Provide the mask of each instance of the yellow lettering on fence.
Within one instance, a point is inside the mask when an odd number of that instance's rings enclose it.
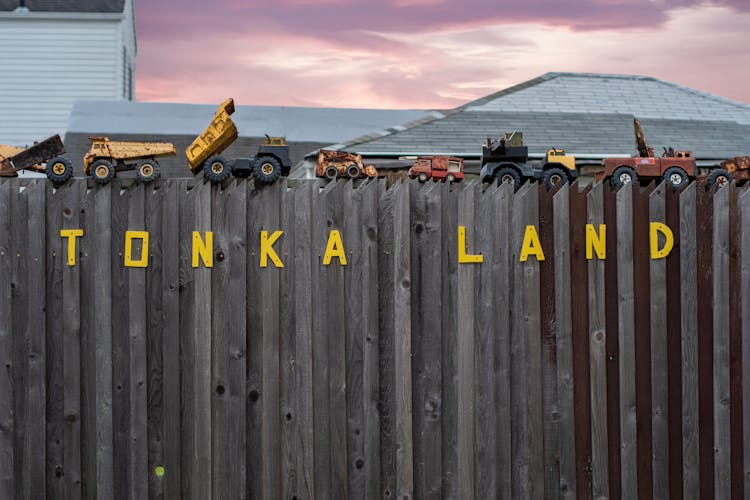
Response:
[[[269,238],[268,231],[261,231],[260,240],[260,267],[264,268],[268,266],[268,259],[270,258],[276,268],[282,268],[284,267],[283,263],[275,251],[273,247],[274,244],[283,233],[281,230],[277,230]]]
[[[205,234],[205,241],[201,238],[201,234],[197,231],[193,231],[192,236],[192,267],[196,268],[199,267],[199,259],[202,261],[205,267],[209,268],[213,267],[213,232],[208,230]]]
[[[598,259],[603,260],[606,258],[606,224],[599,224],[599,230],[598,234],[592,224],[586,224],[586,260],[592,260],[594,251],[595,251]]]
[[[338,257],[341,265],[345,266],[347,263],[343,244],[339,230],[331,230],[323,260],[323,265],[329,265],[333,257]]]
[[[468,254],[466,248],[466,226],[458,226],[458,263],[483,263],[483,255],[479,254]]]
[[[527,225],[526,228],[521,250],[520,258],[520,262],[526,262],[529,255],[534,255],[538,261],[543,261],[545,259],[537,231],[535,226],[531,225]]]
[[[674,245],[674,238],[671,229],[666,225],[660,222],[650,222],[650,233],[651,255],[652,259],[661,259],[667,257],[670,253]],[[665,242],[663,247],[659,250],[659,239],[658,235],[659,233],[663,234],[665,238]]]
[[[125,238],[125,252],[124,263],[125,267],[135,267],[144,268],[148,266],[148,255],[149,233],[146,231],[126,231]],[[142,243],[140,260],[133,260],[132,251],[133,239],[140,239]]]
[[[76,238],[83,236],[83,229],[62,229],[60,232],[60,236],[64,238],[68,238],[67,255],[67,266],[76,266]]]

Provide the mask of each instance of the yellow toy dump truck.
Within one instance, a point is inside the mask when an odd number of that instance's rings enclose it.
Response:
[[[156,158],[176,155],[176,150],[173,144],[169,143],[143,142],[130,142],[112,141],[106,137],[89,137],[92,143],[91,148],[84,156],[84,173],[92,177],[100,184],[108,184],[119,171],[135,170],[137,179],[143,182],[151,182],[160,176],[159,166]]]
[[[338,177],[344,177],[352,179],[363,177],[373,178],[378,176],[378,173],[374,166],[363,166],[361,155],[357,154],[339,151],[325,150],[320,149],[318,154],[316,172],[316,176],[326,178],[332,180]]]
[[[259,145],[257,153],[251,158],[239,158],[232,161],[220,156],[222,152],[234,142],[238,136],[237,128],[230,116],[235,110],[233,98],[229,98],[220,105],[208,127],[194,140],[186,150],[189,168],[194,175],[203,170],[205,178],[214,183],[222,182],[231,175],[238,177],[248,177],[253,174],[256,181],[265,184],[269,184],[275,181],[282,175],[288,176],[291,166],[289,147],[281,137],[270,137],[266,135],[264,143]]]
[[[0,145],[0,177],[16,177],[19,170],[28,170],[43,173],[55,184],[62,184],[72,177],[73,169],[71,161],[61,155],[66,151],[58,134],[53,136],[26,149]]]

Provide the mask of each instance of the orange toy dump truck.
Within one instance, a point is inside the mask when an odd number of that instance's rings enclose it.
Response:
[[[59,135],[55,135],[45,140],[37,143],[27,149],[0,145],[0,177],[16,177],[19,170],[28,170],[43,173],[55,184],[62,184],[72,177],[73,173],[72,163],[66,158],[61,156],[65,151],[64,147]]]
[[[431,157],[418,157],[410,169],[408,174],[412,179],[416,178],[421,182],[426,182],[430,177],[435,181],[442,181],[451,183],[459,181],[464,178],[464,163],[462,158],[447,156],[433,156]]]
[[[378,176],[378,173],[374,166],[363,166],[361,155],[347,152],[327,150],[320,150],[317,159],[316,176],[326,178],[331,180],[339,177],[343,177],[352,179],[366,177],[373,178]]]
[[[155,158],[175,155],[176,151],[174,145],[170,143],[142,142],[130,142],[112,141],[105,137],[88,137],[92,142],[91,148],[84,158],[84,173],[92,177],[100,184],[108,184],[115,176],[117,171],[136,170],[136,178],[143,182],[150,182],[160,176],[159,166]]]

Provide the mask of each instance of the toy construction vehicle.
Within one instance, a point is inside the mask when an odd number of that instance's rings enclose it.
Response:
[[[485,142],[483,149],[480,177],[482,181],[487,183],[496,181],[500,184],[511,184],[516,191],[527,180],[542,180],[548,188],[576,179],[578,175],[574,157],[566,155],[564,150],[553,148],[548,150],[543,161],[537,162],[529,162],[528,155],[528,147],[523,145],[523,139],[522,132],[505,132],[501,139],[493,141],[488,137]]]
[[[66,151],[58,134],[53,136],[26,149],[0,145],[0,177],[16,177],[19,170],[28,170],[43,173],[55,184],[62,184],[72,177],[73,169],[71,161],[61,155]]]
[[[409,178],[416,179],[423,183],[431,178],[435,181],[442,181],[451,183],[461,181],[464,177],[464,163],[462,158],[447,156],[434,156],[430,157],[418,157],[408,172]]]
[[[671,148],[665,148],[662,157],[655,157],[653,148],[648,146],[643,130],[638,120],[634,119],[635,142],[638,150],[638,156],[633,158],[606,158],[602,160],[603,171],[596,174],[596,181],[609,179],[611,185],[615,188],[631,183],[637,184],[642,181],[663,180],[669,183],[676,189],[696,178],[697,171],[694,157],[691,151],[681,150],[675,151]]]
[[[717,184],[720,188],[733,182],[739,185],[745,184],[750,178],[750,156],[742,156],[728,159],[722,162],[719,168],[712,169],[708,174],[706,178],[706,187],[710,188]]]
[[[84,173],[94,178],[98,183],[103,185],[109,183],[115,176],[117,171],[136,170],[136,178],[142,182],[151,182],[160,176],[159,166],[156,158],[175,155],[176,151],[174,145],[170,143],[110,141],[108,137],[89,137],[92,143],[91,148],[84,156]]]
[[[282,175],[288,176],[291,166],[289,147],[281,137],[271,137],[267,135],[263,144],[259,145],[257,153],[251,158],[239,158],[232,161],[219,155],[236,140],[238,136],[237,128],[230,116],[235,111],[233,98],[222,102],[208,127],[194,140],[186,150],[190,170],[195,174],[203,170],[205,178],[214,183],[222,182],[232,174],[237,177],[247,177],[253,174],[257,182],[269,184],[275,181]]]
[[[326,150],[319,150],[317,159],[316,176],[332,180],[338,177],[353,179],[365,177],[373,178],[378,176],[378,173],[374,166],[363,166],[361,155],[347,152]]]

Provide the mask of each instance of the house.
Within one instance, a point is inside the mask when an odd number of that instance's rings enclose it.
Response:
[[[0,79],[0,144],[23,146],[57,133],[64,134],[74,100],[86,99],[133,100],[134,94],[136,39],[133,0],[0,0],[0,59],[2,66]]]
[[[465,158],[467,173],[479,173],[483,141],[488,137],[499,138],[506,131],[522,131],[531,158],[542,158],[549,147],[558,147],[575,156],[584,173],[592,174],[604,157],[631,156],[636,152],[632,117],[640,119],[649,143],[659,155],[665,147],[693,150],[700,167],[715,166],[728,157],[750,154],[750,105],[646,76],[578,73],[548,73],[541,76],[473,101],[452,110],[434,113],[427,119],[388,131],[354,139],[333,147],[362,154],[365,162],[383,170],[408,168],[413,157],[420,155],[451,155]],[[309,176],[312,160],[311,156],[303,170]]]

